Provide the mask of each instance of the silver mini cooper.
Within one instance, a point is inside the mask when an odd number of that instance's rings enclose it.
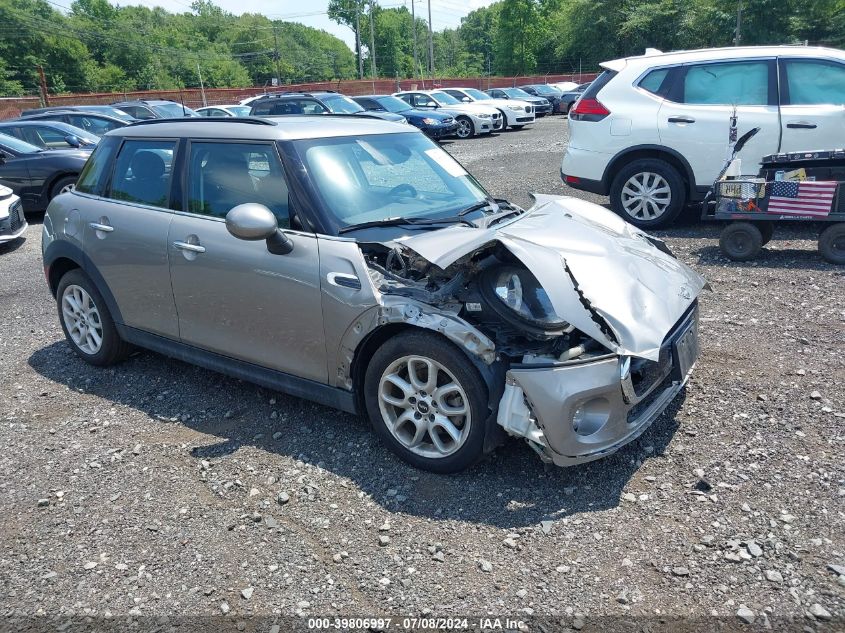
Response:
[[[116,363],[135,345],[346,411],[364,413],[390,449],[417,467],[443,473],[465,469],[509,435],[523,437],[542,459],[565,466],[606,456],[640,435],[681,390],[699,354],[697,297],[706,282],[658,241],[595,204],[566,197],[538,196],[529,210],[493,197],[444,150],[409,126],[374,119],[326,115],[264,119],[188,119],[137,123],[104,135],[72,191],[55,198],[42,226],[44,268],[69,345],[94,366]]]

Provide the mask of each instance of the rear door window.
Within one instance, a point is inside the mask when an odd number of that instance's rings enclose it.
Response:
[[[785,105],[845,105],[845,65],[821,60],[796,60],[784,60],[787,90]]]
[[[168,208],[174,154],[176,147],[176,141],[144,140],[125,140],[117,158],[108,197],[118,200],[163,208]]]
[[[764,60],[751,61],[701,64],[687,67],[683,82],[683,92],[682,103],[708,105],[769,105],[770,83],[769,75],[770,63]]]

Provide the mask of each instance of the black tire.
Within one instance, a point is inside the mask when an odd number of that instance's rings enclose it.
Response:
[[[50,188],[49,199],[51,200],[61,193],[62,189],[70,185],[75,185],[79,175],[67,175],[59,178]]]
[[[825,260],[833,264],[841,265],[845,265],[845,223],[836,223],[827,227],[821,232],[818,244],[818,248],[820,253]]]
[[[764,246],[771,241],[774,233],[775,226],[775,222],[755,222],[755,224],[761,233],[762,239],[761,245]]]
[[[56,296],[59,320],[68,343],[77,355],[90,364],[100,366],[108,366],[124,360],[131,351],[132,347],[120,338],[102,295],[86,274],[80,269],[73,269],[66,273],[59,282]],[[69,331],[69,325],[63,312],[63,300],[66,290],[71,286],[76,286],[84,290],[90,297],[97,311],[102,332],[101,337],[102,341],[99,350],[93,353],[83,350],[73,339]]]
[[[727,225],[721,234],[719,243],[720,249],[725,256],[734,261],[747,261],[757,256],[761,250],[763,238],[759,228],[750,222],[734,222]]]
[[[418,330],[401,333],[385,342],[375,353],[368,364],[364,381],[364,400],[367,412],[375,432],[396,455],[416,468],[442,474],[459,472],[473,465],[482,457],[486,423],[488,391],[485,383],[478,371],[463,351],[439,335],[426,331]],[[469,429],[459,446],[454,452],[438,457],[428,457],[414,452],[398,440],[390,430],[380,407],[380,384],[384,375],[393,364],[407,356],[423,356],[437,362],[450,374],[449,379],[457,383],[466,395],[467,402],[461,401],[470,412]],[[429,409],[428,404],[423,414],[435,411],[436,407]],[[419,397],[418,392],[414,392],[414,396]]]
[[[611,208],[626,221],[642,229],[650,229],[668,226],[677,218],[686,203],[687,193],[683,179],[677,169],[669,163],[660,159],[637,159],[623,166],[614,176],[609,193]],[[660,213],[649,218],[645,210],[641,215],[637,215],[638,209],[633,209],[631,213],[626,207],[626,202],[630,207],[637,202],[628,202],[633,199],[627,195],[626,185],[628,181],[636,178],[651,179],[648,174],[656,175],[664,180],[669,189],[668,203]],[[661,200],[665,194],[660,194]]]
[[[502,125],[498,130],[494,130],[494,131],[499,132],[503,132],[507,130],[508,128],[507,118],[504,111],[500,110],[499,111],[499,112],[502,118]]]
[[[473,121],[468,116],[459,116],[455,118],[458,124],[458,128],[455,133],[458,138],[463,139],[471,138],[477,135]],[[464,131],[461,130],[468,130],[468,133]]]

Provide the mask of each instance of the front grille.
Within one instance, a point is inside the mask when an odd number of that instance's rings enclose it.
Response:
[[[23,219],[21,210],[22,206],[19,200],[10,207],[10,223],[11,233],[15,233],[23,226]]]
[[[663,393],[667,389],[672,385],[672,378],[668,375],[651,393],[629,410],[626,421],[630,424],[638,421],[639,417],[658,399]]]
[[[532,107],[530,106],[526,106],[525,111],[526,113],[530,114],[532,111]]]
[[[495,120],[499,119],[501,115],[497,112],[492,115],[493,120]]]

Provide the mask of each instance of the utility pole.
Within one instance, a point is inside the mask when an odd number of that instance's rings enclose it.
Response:
[[[200,85],[202,98],[202,102],[204,107],[208,105],[207,103],[205,91],[199,63],[197,61],[197,68]]]
[[[47,107],[50,105],[49,100],[46,80],[42,65],[38,65],[37,67],[39,75],[39,79],[41,96],[44,106]]]
[[[734,39],[735,46],[739,46],[741,41],[741,28],[742,6],[742,0],[738,0],[737,11],[737,15],[735,37],[735,41]]]
[[[374,13],[374,4],[373,0],[370,0],[370,44],[371,66],[372,77],[374,80],[377,76],[376,57],[374,29],[375,14]]]
[[[356,42],[356,50],[358,58],[359,73],[359,80],[363,80],[363,62],[361,49],[360,26],[360,3],[356,0],[355,6],[356,8],[356,26],[355,30]]]
[[[433,81],[435,70],[434,65],[433,42],[432,16],[431,7],[431,0],[428,0],[428,10],[429,32],[429,69]]]
[[[276,83],[279,87],[281,84],[281,78],[280,55],[278,45],[277,29],[275,23],[273,27],[274,43],[274,57],[276,69]]]
[[[415,15],[415,4],[416,0],[411,0],[412,26],[412,35],[413,57],[413,76],[416,76],[418,65],[417,40],[416,34],[417,35]]]

